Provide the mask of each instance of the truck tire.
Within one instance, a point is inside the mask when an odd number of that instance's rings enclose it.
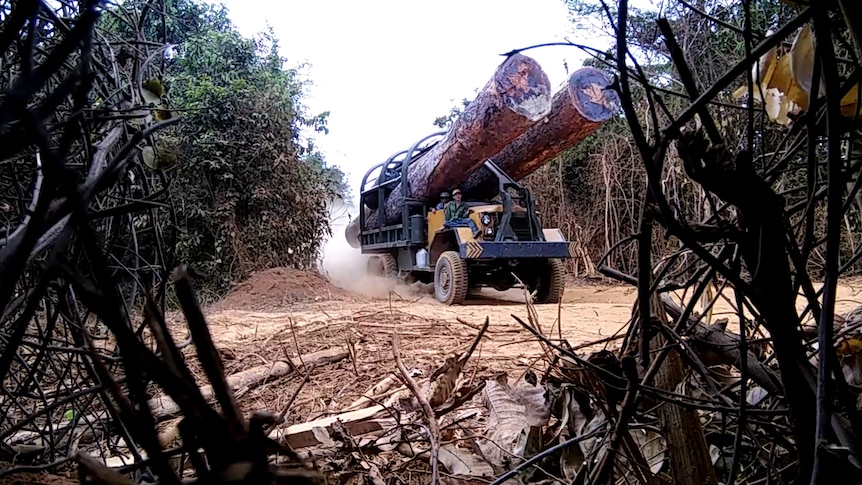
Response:
[[[460,257],[459,253],[455,251],[445,251],[440,256],[435,266],[434,284],[435,296],[439,302],[449,305],[460,304],[465,300],[468,289],[468,274],[466,264]]]
[[[557,259],[548,259],[546,269],[540,273],[537,283],[535,299],[536,303],[558,303],[561,301],[565,287],[565,270],[563,262]]]
[[[379,255],[374,255],[369,258],[366,269],[368,274],[372,276],[385,277],[393,277],[397,276],[398,270],[397,262],[394,256],[390,254],[381,254]]]

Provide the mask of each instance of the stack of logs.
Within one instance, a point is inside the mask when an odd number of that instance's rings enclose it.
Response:
[[[402,214],[401,207],[405,197],[433,202],[440,192],[459,187],[469,200],[487,200],[497,195],[496,179],[486,170],[476,170],[490,158],[514,180],[521,180],[564,151],[580,142],[613,116],[619,104],[617,93],[610,88],[612,81],[605,73],[594,68],[584,67],[572,73],[562,88],[552,96],[548,77],[536,61],[518,53],[510,56],[499,66],[491,79],[440,140],[409,163],[407,173],[408,189],[398,183],[388,195],[380,211],[363,204],[361,210],[366,211],[365,230],[380,227],[381,213],[385,218],[385,224],[398,223]],[[345,235],[352,247],[359,247],[359,217],[347,226]]]

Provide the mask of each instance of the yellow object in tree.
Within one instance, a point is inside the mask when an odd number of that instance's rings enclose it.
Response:
[[[815,48],[814,39],[810,27],[805,24],[795,38],[789,51],[779,56],[777,47],[772,49],[761,57],[758,63],[753,66],[751,75],[754,82],[752,93],[754,102],[762,102],[770,119],[784,125],[789,125],[791,120],[788,116],[808,110],[814,69]],[[841,99],[841,113],[847,117],[855,117],[860,96],[859,85]],[[747,84],[736,89],[733,94],[735,99],[739,99],[749,92]],[[820,95],[824,94],[822,81],[819,86]],[[784,2],[791,4],[800,2]]]
[[[152,108],[166,108],[166,105],[161,98],[165,95],[165,88],[159,79],[153,78],[142,83],[142,88],[141,92],[142,98],[145,104]],[[157,109],[153,111],[153,117],[158,121],[162,121],[172,118],[171,112],[166,109]]]

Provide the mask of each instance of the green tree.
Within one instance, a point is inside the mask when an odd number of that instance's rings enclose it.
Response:
[[[326,207],[332,200],[345,197],[347,186],[342,170],[328,166],[322,154],[302,133],[327,133],[328,112],[310,115],[302,102],[311,82],[297,69],[285,69],[275,36],[269,30],[249,39],[241,35],[228,20],[226,8],[188,0],[165,0],[165,9],[173,13],[163,25],[161,16],[141,17],[143,1],[123,2],[106,21],[106,30],[123,31],[141,23],[143,32],[177,46],[167,59],[162,81],[168,106],[184,121],[156,137],[154,166],[170,177],[170,188],[175,214],[174,230],[176,235],[176,259],[204,276],[198,283],[204,298],[215,299],[250,272],[276,266],[313,268],[324,236],[330,233]]]

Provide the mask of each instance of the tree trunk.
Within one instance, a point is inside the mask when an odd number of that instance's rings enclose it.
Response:
[[[696,410],[687,409],[673,402],[665,402],[656,410],[667,443],[671,472],[675,484],[714,484],[718,483],[698,414]],[[676,350],[671,350],[655,377],[656,387],[672,392],[677,392],[677,386],[684,378],[684,371],[681,357]],[[669,326],[664,306],[659,295],[654,293],[650,301],[652,325],[660,325]],[[658,332],[650,341],[649,349],[651,353],[656,353],[668,344],[662,332]]]
[[[549,78],[534,59],[516,53],[504,61],[477,97],[470,103],[441,140],[409,165],[406,188],[399,183],[388,196],[385,202],[386,222],[391,223],[399,221],[404,196],[416,199],[429,199],[444,190],[451,190],[487,159],[501,150],[536,122],[549,114],[551,106],[551,91]],[[366,227],[370,228],[378,226],[378,211],[373,211],[366,221]]]
[[[543,120],[535,124],[491,159],[514,180],[521,180],[561,153],[580,142],[611,118],[619,105],[618,94],[609,88],[611,81],[604,72],[590,67],[584,67],[572,73],[565,86],[554,95],[550,114]],[[497,195],[496,180],[489,171],[480,168],[471,174],[461,186],[467,198],[488,199]]]

